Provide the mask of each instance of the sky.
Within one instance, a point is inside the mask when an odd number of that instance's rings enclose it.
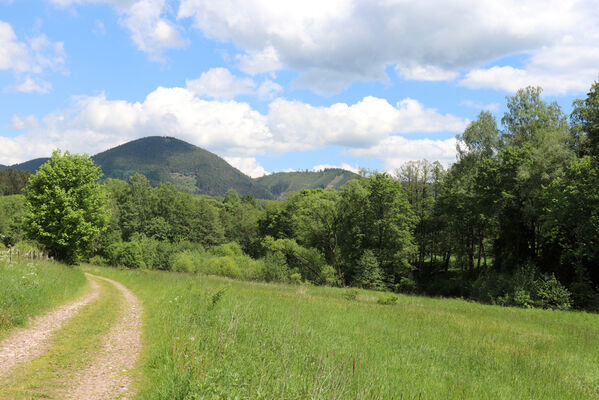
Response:
[[[56,149],[91,155],[144,136],[173,136],[216,153],[253,178],[270,172],[340,167],[351,170],[363,168],[391,171],[410,160],[438,160],[447,165],[455,161],[456,136],[483,110],[491,111],[500,122],[507,96],[528,85],[543,87],[543,100],[557,102],[568,115],[574,98],[583,98],[594,81],[599,80],[599,2],[595,0],[436,0],[301,0],[0,0],[0,164],[8,165],[50,155]]]

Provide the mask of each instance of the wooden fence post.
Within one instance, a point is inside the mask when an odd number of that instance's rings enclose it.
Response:
[[[12,258],[13,250],[12,246],[10,247],[9,248],[9,262],[12,263]]]

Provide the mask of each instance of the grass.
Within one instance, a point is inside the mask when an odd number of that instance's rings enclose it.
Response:
[[[88,305],[84,307],[70,320],[61,329],[52,339],[49,351],[40,357],[27,364],[19,366],[8,378],[0,382],[0,399],[23,399],[40,398],[59,399],[64,398],[64,393],[72,384],[74,374],[87,365],[100,348],[106,335],[120,313],[123,299],[118,290],[111,284],[102,280],[96,280],[101,287],[100,297]]]
[[[92,272],[123,282],[143,300],[146,348],[142,368],[145,379],[140,386],[139,399],[256,399],[295,398],[366,399],[497,399],[580,399],[599,398],[599,315],[585,313],[505,308],[462,301],[399,295],[396,305],[376,304],[381,294],[365,291],[354,293],[341,289],[242,282],[214,277],[89,267]]]
[[[10,328],[26,325],[30,317],[38,315],[72,299],[83,293],[86,286],[86,280],[80,269],[49,262],[35,262],[27,261],[8,263],[6,259],[0,259],[0,338],[2,338]]]

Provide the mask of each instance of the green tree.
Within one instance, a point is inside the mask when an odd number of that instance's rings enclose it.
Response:
[[[26,202],[26,209],[24,224],[27,236],[45,246],[53,256],[70,264],[76,263],[80,257],[89,251],[95,238],[99,236],[108,223],[108,213],[105,204],[105,194],[98,182],[102,175],[101,171],[87,155],[70,154],[67,150],[63,155],[59,150],[53,152],[51,159],[41,167],[35,175],[31,177],[24,191]]]
[[[579,154],[589,154],[599,159],[599,82],[595,82],[591,87],[586,99],[578,99],[573,102],[573,110],[571,114],[571,120],[572,124],[571,133],[573,137],[575,151],[576,149]]]

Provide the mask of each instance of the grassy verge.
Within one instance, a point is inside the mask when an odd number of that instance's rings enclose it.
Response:
[[[8,330],[13,327],[25,325],[30,317],[40,314],[83,293],[86,286],[86,280],[80,269],[53,263],[27,262],[16,262],[11,264],[4,260],[0,260],[0,338],[6,335]]]
[[[495,307],[460,301],[401,296],[395,305],[377,305],[378,293],[360,291],[355,301],[342,289],[239,282],[221,278],[168,273],[128,271],[104,268],[91,268],[92,272],[121,281],[143,299],[145,308],[146,351],[142,368],[146,379],[139,394],[140,399],[167,399],[226,398],[251,399],[295,398],[432,399],[436,398],[569,399],[599,398],[599,316],[593,314]]]
[[[5,380],[0,382],[0,399],[23,399],[40,398],[59,399],[64,398],[64,393],[72,384],[71,378],[75,372],[85,367],[97,352],[102,344],[105,336],[120,313],[123,299],[119,292],[113,285],[102,280],[97,280],[101,287],[101,292],[99,298],[83,308],[68,322],[63,327],[52,340],[49,351],[37,359],[25,365],[21,366]]]

